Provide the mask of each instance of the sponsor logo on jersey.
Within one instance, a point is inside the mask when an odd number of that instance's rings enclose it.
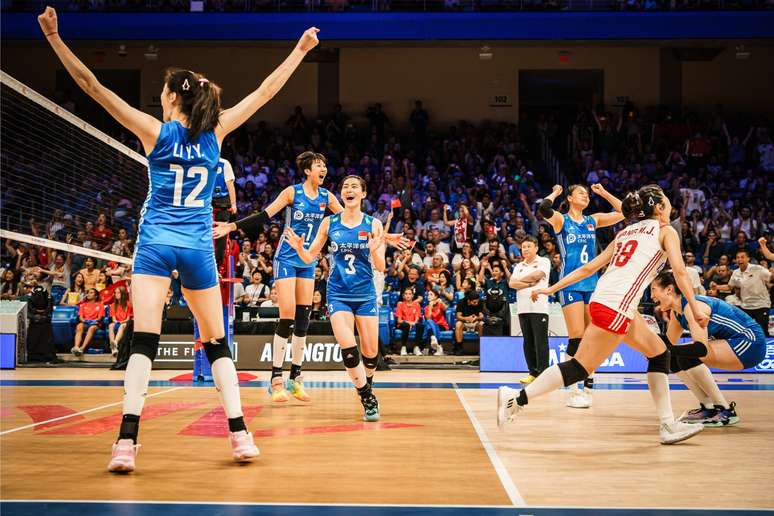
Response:
[[[298,210],[297,209],[294,213],[293,218],[298,221],[302,220],[304,218],[304,214],[302,211]]]
[[[325,211],[326,207],[326,204],[324,203],[320,203],[319,206],[319,210],[321,211]]]
[[[575,234],[570,233],[569,235],[568,233],[566,240],[568,244],[573,244],[575,241],[576,243],[577,238]]]
[[[338,250],[338,245],[336,242],[332,241],[331,240],[329,246],[331,254],[332,253],[336,253]]]
[[[358,240],[361,241],[367,241],[369,233],[366,231],[359,231],[358,234]]]

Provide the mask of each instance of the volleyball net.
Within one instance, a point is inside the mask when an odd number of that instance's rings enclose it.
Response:
[[[147,161],[144,157],[124,144],[92,126],[77,116],[78,106],[59,105],[18,81],[4,72],[0,72],[0,114],[2,121],[0,136],[0,233],[2,237],[3,267],[15,269],[20,275],[29,268],[50,266],[48,258],[64,253],[78,264],[90,256],[102,266],[110,262],[130,264],[136,238],[139,212],[148,189]]]

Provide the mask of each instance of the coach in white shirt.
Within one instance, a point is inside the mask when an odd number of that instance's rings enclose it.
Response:
[[[728,284],[731,287],[739,289],[739,297],[741,301],[740,308],[758,322],[762,328],[764,335],[768,336],[768,330],[769,310],[771,306],[771,301],[769,291],[769,285],[771,281],[771,272],[758,264],[750,264],[750,258],[748,252],[744,250],[738,250],[736,256],[736,262],[738,269],[734,270]]]
[[[526,384],[530,383],[544,370],[548,367],[548,300],[546,296],[539,296],[537,301],[532,301],[530,295],[533,290],[547,288],[551,265],[550,260],[545,257],[538,256],[538,243],[536,238],[530,235],[525,238],[521,245],[522,261],[515,266],[509,282],[510,287],[517,290],[517,311],[524,341],[524,352],[529,371],[529,375],[519,381]]]

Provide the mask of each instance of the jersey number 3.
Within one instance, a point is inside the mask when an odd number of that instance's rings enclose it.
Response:
[[[638,242],[635,240],[630,240],[623,244],[619,243],[618,242],[616,252],[612,261],[613,265],[617,267],[623,267],[628,263],[638,246]]]
[[[175,181],[173,195],[173,206],[196,207],[204,207],[204,199],[197,199],[197,197],[206,186],[208,177],[208,168],[198,166],[190,167],[186,172],[182,166],[177,164],[170,164],[170,168],[175,174]],[[196,185],[185,198],[184,203],[182,199],[183,183],[185,178],[194,178],[199,175],[199,180]]]
[[[344,256],[344,260],[348,263],[348,265],[345,270],[346,274],[356,274],[356,270],[354,266],[354,263],[356,259],[355,255],[351,254],[347,254]]]

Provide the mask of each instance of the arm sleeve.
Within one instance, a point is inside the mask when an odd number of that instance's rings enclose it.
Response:
[[[233,170],[233,169],[229,161],[224,159],[223,161],[224,163],[224,178],[226,182],[235,180],[235,176]]]

